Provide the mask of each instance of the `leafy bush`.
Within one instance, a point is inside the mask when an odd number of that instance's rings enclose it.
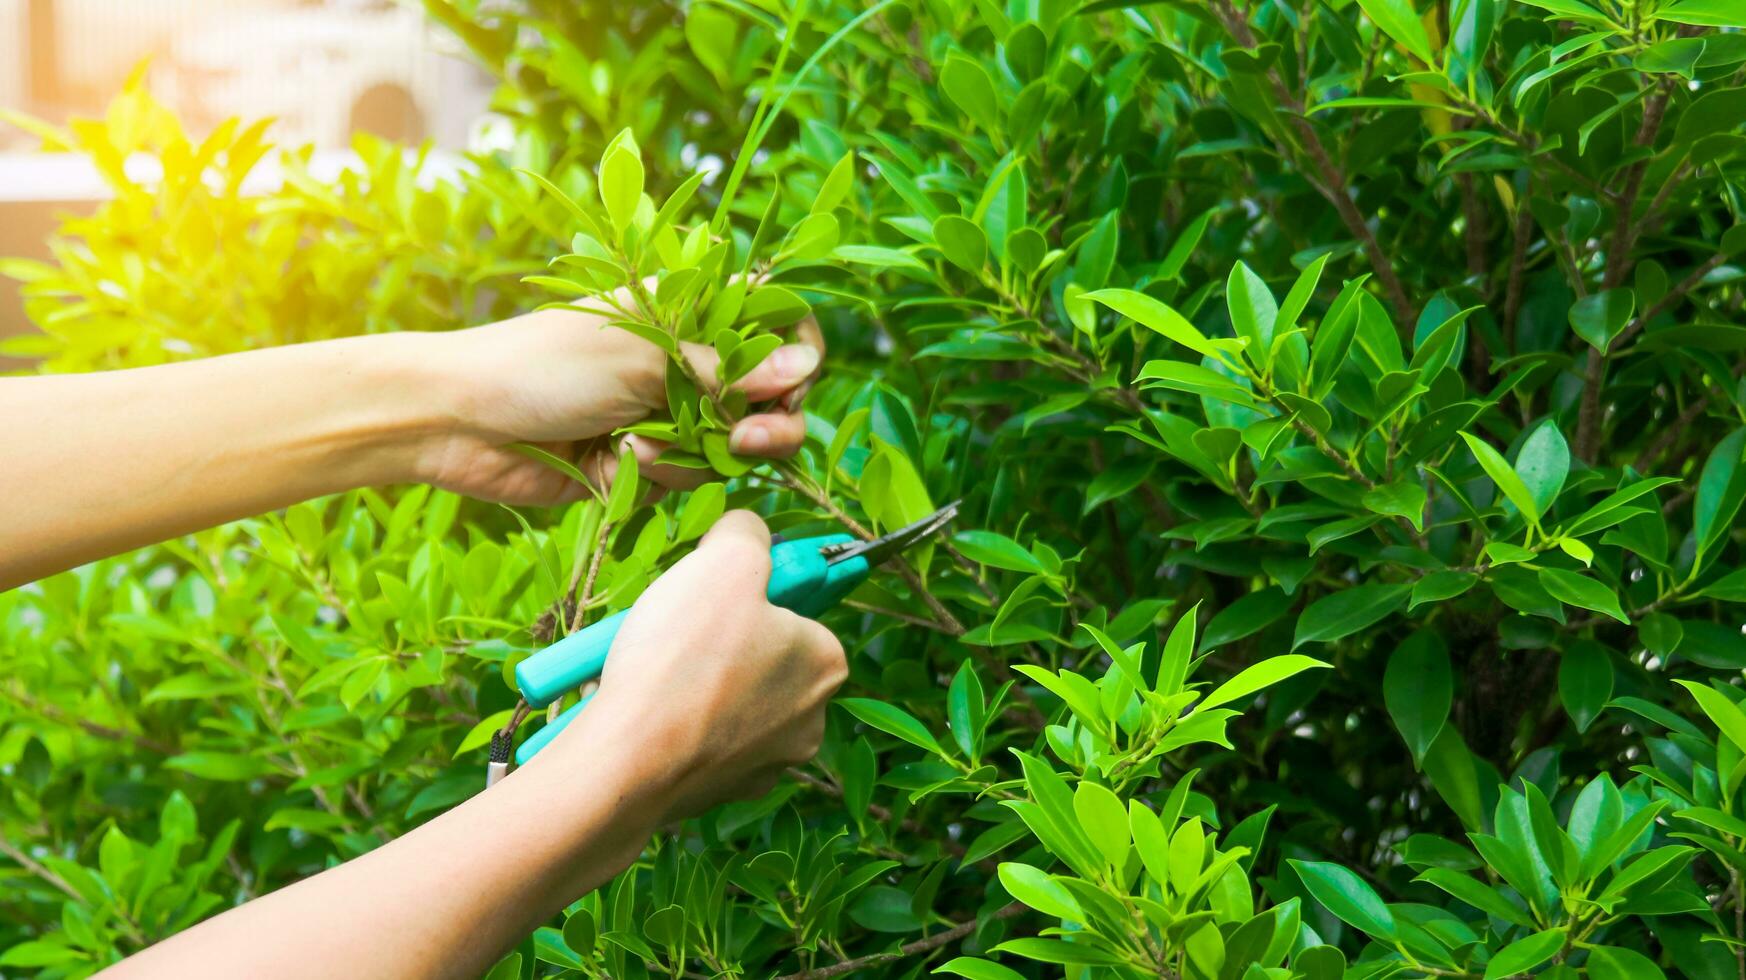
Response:
[[[1722,0],[1361,0],[1357,3],[951,3],[654,5],[427,1],[499,76],[515,143],[434,184],[391,146],[362,143],[363,170],[325,187],[297,166],[276,194],[244,197],[239,180],[266,152],[261,128],[228,128],[195,144],[137,88],[107,118],[46,136],[97,158],[120,196],[61,230],[52,264],[8,263],[44,333],[12,345],[55,371],[141,364],[349,331],[448,328],[553,301],[600,306],[650,340],[700,339],[743,371],[810,309],[832,345],[801,459],[767,471],[730,456],[719,433],[741,405],[705,398],[676,363],[659,435],[727,481],[633,513],[629,490],[557,512],[514,514],[419,488],[355,492],[149,548],[0,596],[0,759],[11,775],[0,819],[9,907],[0,966],[79,976],[220,908],[366,850],[477,790],[487,735],[511,716],[511,667],[557,629],[625,605],[726,506],[754,506],[784,532],[889,528],[962,496],[958,533],[866,585],[828,620],[851,649],[852,678],[819,758],[761,801],[724,807],[659,837],[635,868],[530,938],[493,975],[849,975],[1293,977],[1465,976],[1746,977],[1746,727],[1739,511],[1746,490],[1738,179],[1746,162],[1746,16]],[[139,149],[165,162],[162,182],[134,185],[114,162]]]

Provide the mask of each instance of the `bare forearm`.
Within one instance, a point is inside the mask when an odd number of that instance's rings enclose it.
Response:
[[[97,558],[316,496],[364,485],[411,479],[418,438],[443,421],[429,416],[434,399],[419,396],[422,334],[363,337],[253,352],[182,364],[96,374],[0,379],[0,590]]]
[[[624,752],[605,747],[631,744],[630,732],[609,732],[596,723],[588,738],[598,748],[587,768],[532,765],[409,834],[362,857],[226,913],[148,949],[111,971],[111,977],[361,977],[384,978],[476,977],[539,924],[628,865],[646,841],[660,809]]]

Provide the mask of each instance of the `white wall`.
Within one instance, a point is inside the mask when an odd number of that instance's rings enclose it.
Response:
[[[23,105],[25,83],[23,49],[25,42],[25,0],[0,0],[0,108],[18,109]],[[5,145],[9,137],[0,134],[0,145]]]
[[[228,12],[296,6],[293,0],[56,0],[58,64],[63,85],[110,91],[140,59],[163,50],[172,32],[196,26]]]

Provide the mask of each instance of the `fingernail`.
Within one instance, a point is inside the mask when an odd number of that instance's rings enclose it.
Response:
[[[771,355],[775,360],[774,369],[781,378],[791,383],[798,382],[810,376],[817,368],[820,362],[819,350],[809,345],[801,344],[793,344],[780,347]]]
[[[754,454],[768,450],[771,444],[770,433],[759,425],[743,425],[736,428],[730,433],[729,444],[730,451],[737,454]]]
[[[793,387],[782,400],[781,404],[784,411],[791,413],[796,411],[804,401],[812,386],[813,382],[809,379]]]

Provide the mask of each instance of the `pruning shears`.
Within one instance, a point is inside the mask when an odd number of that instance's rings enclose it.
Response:
[[[771,549],[772,568],[767,590],[769,602],[813,619],[833,607],[869,576],[873,568],[940,530],[956,516],[960,502],[955,501],[920,520],[872,540],[861,540],[845,533],[779,541]],[[564,638],[521,662],[514,671],[522,698],[530,708],[547,707],[567,693],[599,677],[616,636],[629,610],[625,610]],[[571,722],[589,702],[590,694],[541,728],[515,751],[516,764],[525,764]],[[494,744],[494,766],[508,759],[495,759],[496,752],[506,755],[507,744]]]

